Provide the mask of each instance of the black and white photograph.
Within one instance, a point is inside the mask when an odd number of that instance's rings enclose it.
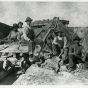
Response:
[[[52,85],[70,85],[68,86],[77,85],[81,85],[85,86],[86,84],[88,87],[88,2],[81,2],[83,1],[78,2],[72,1],[74,2],[68,1],[22,1],[18,0],[20,1],[0,1],[0,85]]]

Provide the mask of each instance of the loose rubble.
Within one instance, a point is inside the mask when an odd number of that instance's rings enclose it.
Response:
[[[80,79],[82,78],[77,75],[80,75],[76,73],[74,74],[69,73],[65,71],[60,72],[57,74],[52,70],[47,69],[38,67],[37,65],[33,65],[29,68],[28,69],[25,74],[23,74],[12,84],[15,85],[64,85],[62,84],[67,85],[80,85],[78,84],[83,85],[87,85],[88,83],[87,79],[86,78],[82,79]]]

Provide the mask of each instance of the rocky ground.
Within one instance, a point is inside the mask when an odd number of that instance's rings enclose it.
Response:
[[[73,74],[65,71],[59,72],[57,75],[53,70],[49,70],[44,68],[37,67],[36,65],[32,65],[26,72],[26,73],[20,76],[13,84],[14,85],[88,85],[88,73],[87,75],[88,71],[84,70],[86,71],[82,70],[81,72],[77,72]]]

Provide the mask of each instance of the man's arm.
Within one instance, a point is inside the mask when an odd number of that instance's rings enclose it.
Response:
[[[27,28],[24,28],[23,31],[23,36],[25,40],[29,41],[31,39],[28,38],[26,32],[27,34]]]
[[[66,48],[67,44],[67,39],[68,38],[64,37],[64,44],[63,49],[62,49],[60,54],[59,57],[64,53],[64,48]]]
[[[85,50],[83,46],[82,49],[82,58],[83,56],[82,60],[85,61],[87,56],[87,52]]]
[[[69,49],[69,55],[74,55],[73,49],[75,48],[72,46],[70,46]]]
[[[12,30],[6,38],[3,39],[9,39],[11,36]]]
[[[64,47],[62,48],[66,48],[67,44],[67,39],[68,38],[64,37]]]

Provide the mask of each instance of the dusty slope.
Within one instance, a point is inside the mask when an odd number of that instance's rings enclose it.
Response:
[[[82,79],[79,75],[78,77],[79,74],[74,74],[74,75],[70,73],[66,72],[61,72],[58,74],[54,73],[54,71],[42,68],[36,67],[37,66],[32,66],[27,70],[26,74],[21,75],[18,80],[15,80],[17,81],[12,84],[15,85],[80,85],[78,84],[82,85],[86,85],[87,84],[88,86],[88,82],[87,79],[86,79],[82,77]]]

